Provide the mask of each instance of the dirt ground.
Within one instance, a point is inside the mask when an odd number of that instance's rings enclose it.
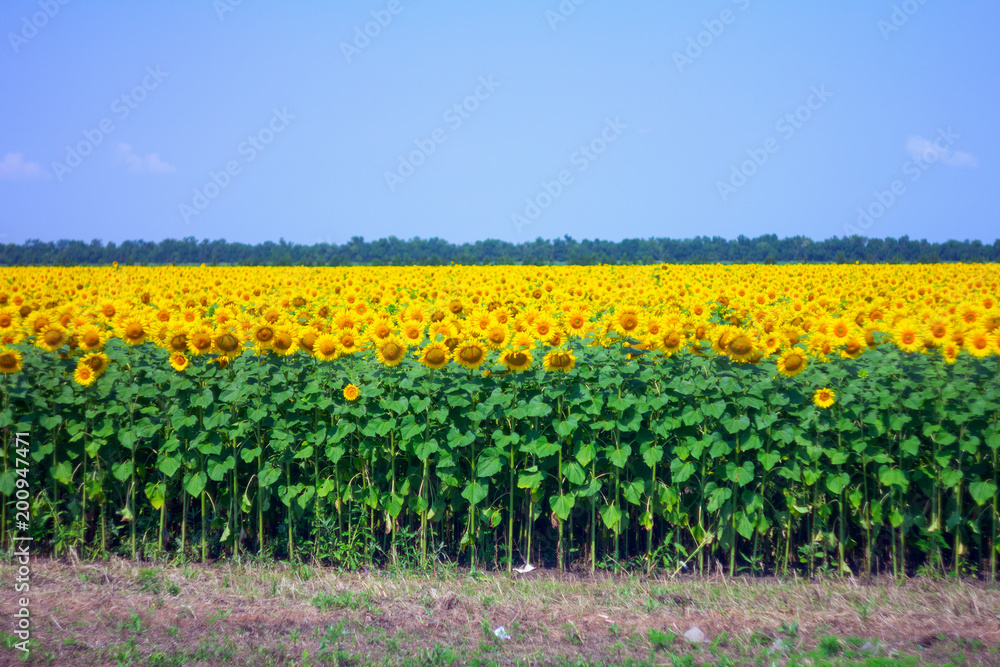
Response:
[[[164,564],[125,561],[76,562],[38,558],[32,561],[28,607],[32,623],[29,654],[16,648],[15,616],[22,593],[15,593],[16,566],[9,560],[2,565],[0,665],[155,665],[496,664],[832,664],[937,664],[1000,665],[1000,585],[974,580],[910,579],[900,583],[889,580],[659,577],[535,571],[526,574],[499,572],[475,573],[445,566],[429,571],[343,573],[308,565],[270,564]],[[698,642],[683,636],[696,627],[705,637]]]

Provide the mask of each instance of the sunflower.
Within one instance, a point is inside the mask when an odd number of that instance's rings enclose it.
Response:
[[[212,351],[213,341],[213,337],[211,329],[203,326],[192,329],[188,332],[186,337],[188,350],[197,357]]]
[[[19,317],[18,313],[11,309],[4,308],[0,310],[0,330],[4,330],[12,328],[18,323]]]
[[[512,349],[530,349],[534,347],[536,342],[532,336],[525,332],[518,332],[511,338],[510,345]]]
[[[338,354],[337,338],[334,335],[326,333],[321,335],[317,338],[313,347],[313,355],[317,358],[323,361],[330,361],[336,358]]]
[[[807,356],[803,351],[796,348],[790,348],[783,353],[777,360],[777,369],[780,374],[787,377],[793,377],[804,371],[807,365]]]
[[[491,349],[498,350],[503,348],[508,341],[509,334],[509,330],[506,325],[494,322],[485,332],[485,339],[486,343]]]
[[[822,388],[815,391],[813,398],[813,402],[819,407],[825,409],[831,407],[835,401],[835,393],[832,389],[826,388]]]
[[[182,372],[189,366],[189,360],[187,356],[181,352],[175,352],[170,355],[170,365],[175,371]]]
[[[556,324],[553,318],[545,314],[541,314],[534,318],[528,327],[527,331],[534,334],[538,340],[546,340],[552,336],[556,329]]]
[[[935,318],[927,322],[924,336],[934,347],[938,347],[946,343],[951,337],[953,328],[948,321],[942,318]]]
[[[251,339],[258,348],[268,348],[270,347],[274,337],[274,330],[270,322],[265,322],[257,325],[253,330],[251,335]]]
[[[726,351],[731,360],[738,362],[743,362],[750,361],[754,356],[756,351],[753,337],[748,332],[738,331],[727,343]]]
[[[23,358],[21,353],[16,350],[8,348],[0,348],[0,374],[12,374],[21,372],[23,368]]]
[[[473,339],[470,339],[457,345],[453,354],[454,361],[461,366],[470,370],[475,370],[486,361],[486,352],[480,343]]]
[[[395,328],[392,319],[384,315],[376,318],[365,330],[365,335],[374,343],[385,339],[394,333]]]
[[[76,332],[78,344],[83,350],[96,350],[103,346],[106,339],[104,332],[95,324],[88,324],[79,328]]]
[[[97,378],[106,371],[110,364],[110,359],[105,353],[90,353],[82,356],[79,363],[88,365],[92,370]]]
[[[674,355],[682,349],[685,342],[685,335],[683,330],[678,328],[669,328],[663,332],[663,334],[656,339],[656,349],[658,349],[667,357]]]
[[[126,343],[133,346],[141,345],[145,342],[149,332],[143,319],[133,316],[124,318],[119,326],[120,338]]]
[[[449,362],[450,352],[445,344],[439,342],[435,342],[424,347],[419,353],[419,362],[426,367],[430,369],[439,369],[443,367]]]
[[[338,349],[340,356],[343,356],[357,352],[361,349],[361,342],[354,330],[345,330],[335,334],[337,339]]]
[[[299,340],[297,335],[297,331],[288,326],[279,326],[274,329],[274,335],[270,347],[272,351],[280,356],[292,356],[299,348]]]
[[[903,320],[896,325],[893,330],[894,339],[898,348],[905,352],[911,353],[919,351],[922,345],[919,327],[911,321]]]
[[[614,315],[613,324],[614,331],[623,337],[628,337],[639,332],[641,324],[640,309],[632,307],[619,309]]]
[[[186,332],[173,330],[166,333],[165,346],[173,352],[185,352],[189,349],[188,342],[188,335]]]
[[[406,346],[402,339],[395,335],[393,335],[379,342],[376,347],[376,357],[380,364],[389,367],[394,367],[401,363],[405,355]]]
[[[842,347],[839,351],[840,356],[844,358],[857,359],[867,348],[867,344],[863,335],[858,333],[854,333],[841,343]]]
[[[44,349],[50,352],[56,352],[69,341],[69,333],[65,328],[57,324],[48,324],[40,331],[36,333],[35,343],[37,347]]]
[[[420,324],[412,322],[403,323],[402,330],[402,337],[406,344],[412,346],[418,345],[424,339],[424,327]]]
[[[947,364],[951,365],[955,363],[961,348],[960,346],[954,343],[945,343],[941,348],[942,356]]]
[[[216,332],[212,339],[212,351],[219,356],[224,356],[230,359],[234,359],[240,356],[243,351],[243,347],[238,336],[227,327]]]
[[[303,326],[299,332],[299,346],[310,354],[314,353],[315,342],[321,334],[321,332],[311,326]]]
[[[360,394],[359,388],[352,383],[346,386],[343,390],[343,395],[345,399],[349,401],[353,401],[357,400]]]
[[[575,367],[576,357],[569,350],[557,349],[547,353],[543,359],[543,367],[548,372],[560,372],[567,373]]]
[[[973,357],[982,358],[989,356],[991,345],[989,333],[982,329],[977,329],[966,334],[964,341],[964,347]]]
[[[574,308],[569,311],[566,316],[566,329],[568,334],[572,336],[583,337],[587,335],[591,327],[587,313],[584,309],[578,308]]]
[[[78,384],[82,386],[90,386],[96,381],[97,376],[89,365],[85,364],[81,360],[78,364],[73,375],[73,380]]]
[[[509,350],[500,357],[500,362],[504,364],[509,371],[518,372],[522,372],[528,369],[531,365],[533,358],[529,350]]]

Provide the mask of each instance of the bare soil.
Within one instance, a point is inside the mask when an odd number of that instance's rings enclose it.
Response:
[[[14,614],[20,593],[14,593],[16,568],[9,560],[2,565],[0,665],[211,665],[436,664],[842,664],[941,664],[1000,665],[1000,585],[975,580],[927,579],[893,580],[658,577],[537,571],[529,573],[474,573],[446,566],[430,571],[340,573],[322,567],[282,564],[161,564],[121,560],[82,562],[39,558],[32,561],[29,599],[33,629],[30,655],[14,648]],[[682,636],[694,627],[700,629],[706,640],[695,644]],[[494,631],[501,626],[510,638],[500,638]]]

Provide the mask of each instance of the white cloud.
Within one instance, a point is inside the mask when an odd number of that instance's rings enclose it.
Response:
[[[906,146],[908,152],[915,158],[919,158],[927,162],[940,161],[951,167],[968,167],[973,168],[978,166],[978,161],[972,154],[961,151],[952,151],[948,143],[942,148],[940,143],[917,136],[909,136]]]
[[[125,162],[128,166],[128,170],[133,173],[155,173],[159,174],[176,172],[175,167],[163,161],[160,157],[158,153],[151,153],[145,156],[138,155],[134,153],[131,146],[126,143],[118,143],[116,147],[116,159],[120,162]]]
[[[49,173],[37,163],[25,161],[22,153],[7,153],[0,163],[0,180],[30,180],[47,179],[51,177]]]

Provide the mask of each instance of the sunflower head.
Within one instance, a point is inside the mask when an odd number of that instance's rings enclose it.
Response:
[[[784,352],[779,358],[777,362],[777,369],[780,374],[787,377],[793,377],[804,371],[807,365],[807,358],[805,353],[797,348],[791,348]]]
[[[175,371],[182,372],[189,366],[189,358],[183,352],[175,352],[170,355],[170,365]]]
[[[36,345],[41,348],[52,352],[56,352],[69,341],[69,333],[65,328],[57,324],[48,324],[36,333]]]
[[[349,401],[353,401],[357,400],[360,394],[359,388],[352,383],[346,386],[343,390],[343,395],[345,399]]]
[[[240,356],[243,350],[243,347],[238,337],[232,332],[228,330],[223,330],[212,337],[213,351],[220,356],[224,356],[230,359],[234,359]]]
[[[19,351],[4,347],[0,349],[0,374],[13,374],[21,372],[23,368],[23,357]]]
[[[121,323],[119,335],[124,342],[130,345],[135,346],[141,345],[145,342],[149,332],[144,321],[136,317],[128,317]]]
[[[576,358],[569,350],[557,349],[547,353],[543,359],[543,366],[547,372],[558,372],[567,373],[575,367]]]
[[[475,370],[485,362],[486,358],[486,352],[480,343],[473,339],[457,345],[455,349],[453,359],[461,366],[470,370]]]
[[[516,372],[523,372],[529,368],[533,360],[531,353],[527,350],[509,350],[502,355],[500,361],[506,366],[509,371]]]
[[[813,398],[813,401],[819,408],[826,409],[832,406],[835,402],[835,393],[832,389],[826,388],[822,388],[815,391]]]
[[[90,353],[82,356],[79,363],[86,364],[90,367],[97,377],[101,375],[106,371],[110,364],[110,359],[105,353]]]
[[[436,342],[429,345],[422,349],[419,355],[419,360],[421,364],[430,369],[439,369],[445,366],[449,362],[450,352],[446,345],[440,342]]]
[[[189,332],[187,336],[187,342],[188,350],[193,354],[197,356],[203,355],[211,351],[213,344],[213,339],[211,331],[205,328],[198,328]]]
[[[89,386],[93,384],[97,377],[92,368],[81,360],[74,371],[73,378],[76,383],[82,386]]]
[[[377,343],[376,352],[376,356],[380,364],[389,367],[394,367],[400,364],[404,358],[406,347],[402,340],[395,336],[391,336]]]
[[[323,361],[329,361],[335,359],[338,355],[337,338],[331,334],[322,334],[316,340],[313,347],[313,353],[315,357]]]

